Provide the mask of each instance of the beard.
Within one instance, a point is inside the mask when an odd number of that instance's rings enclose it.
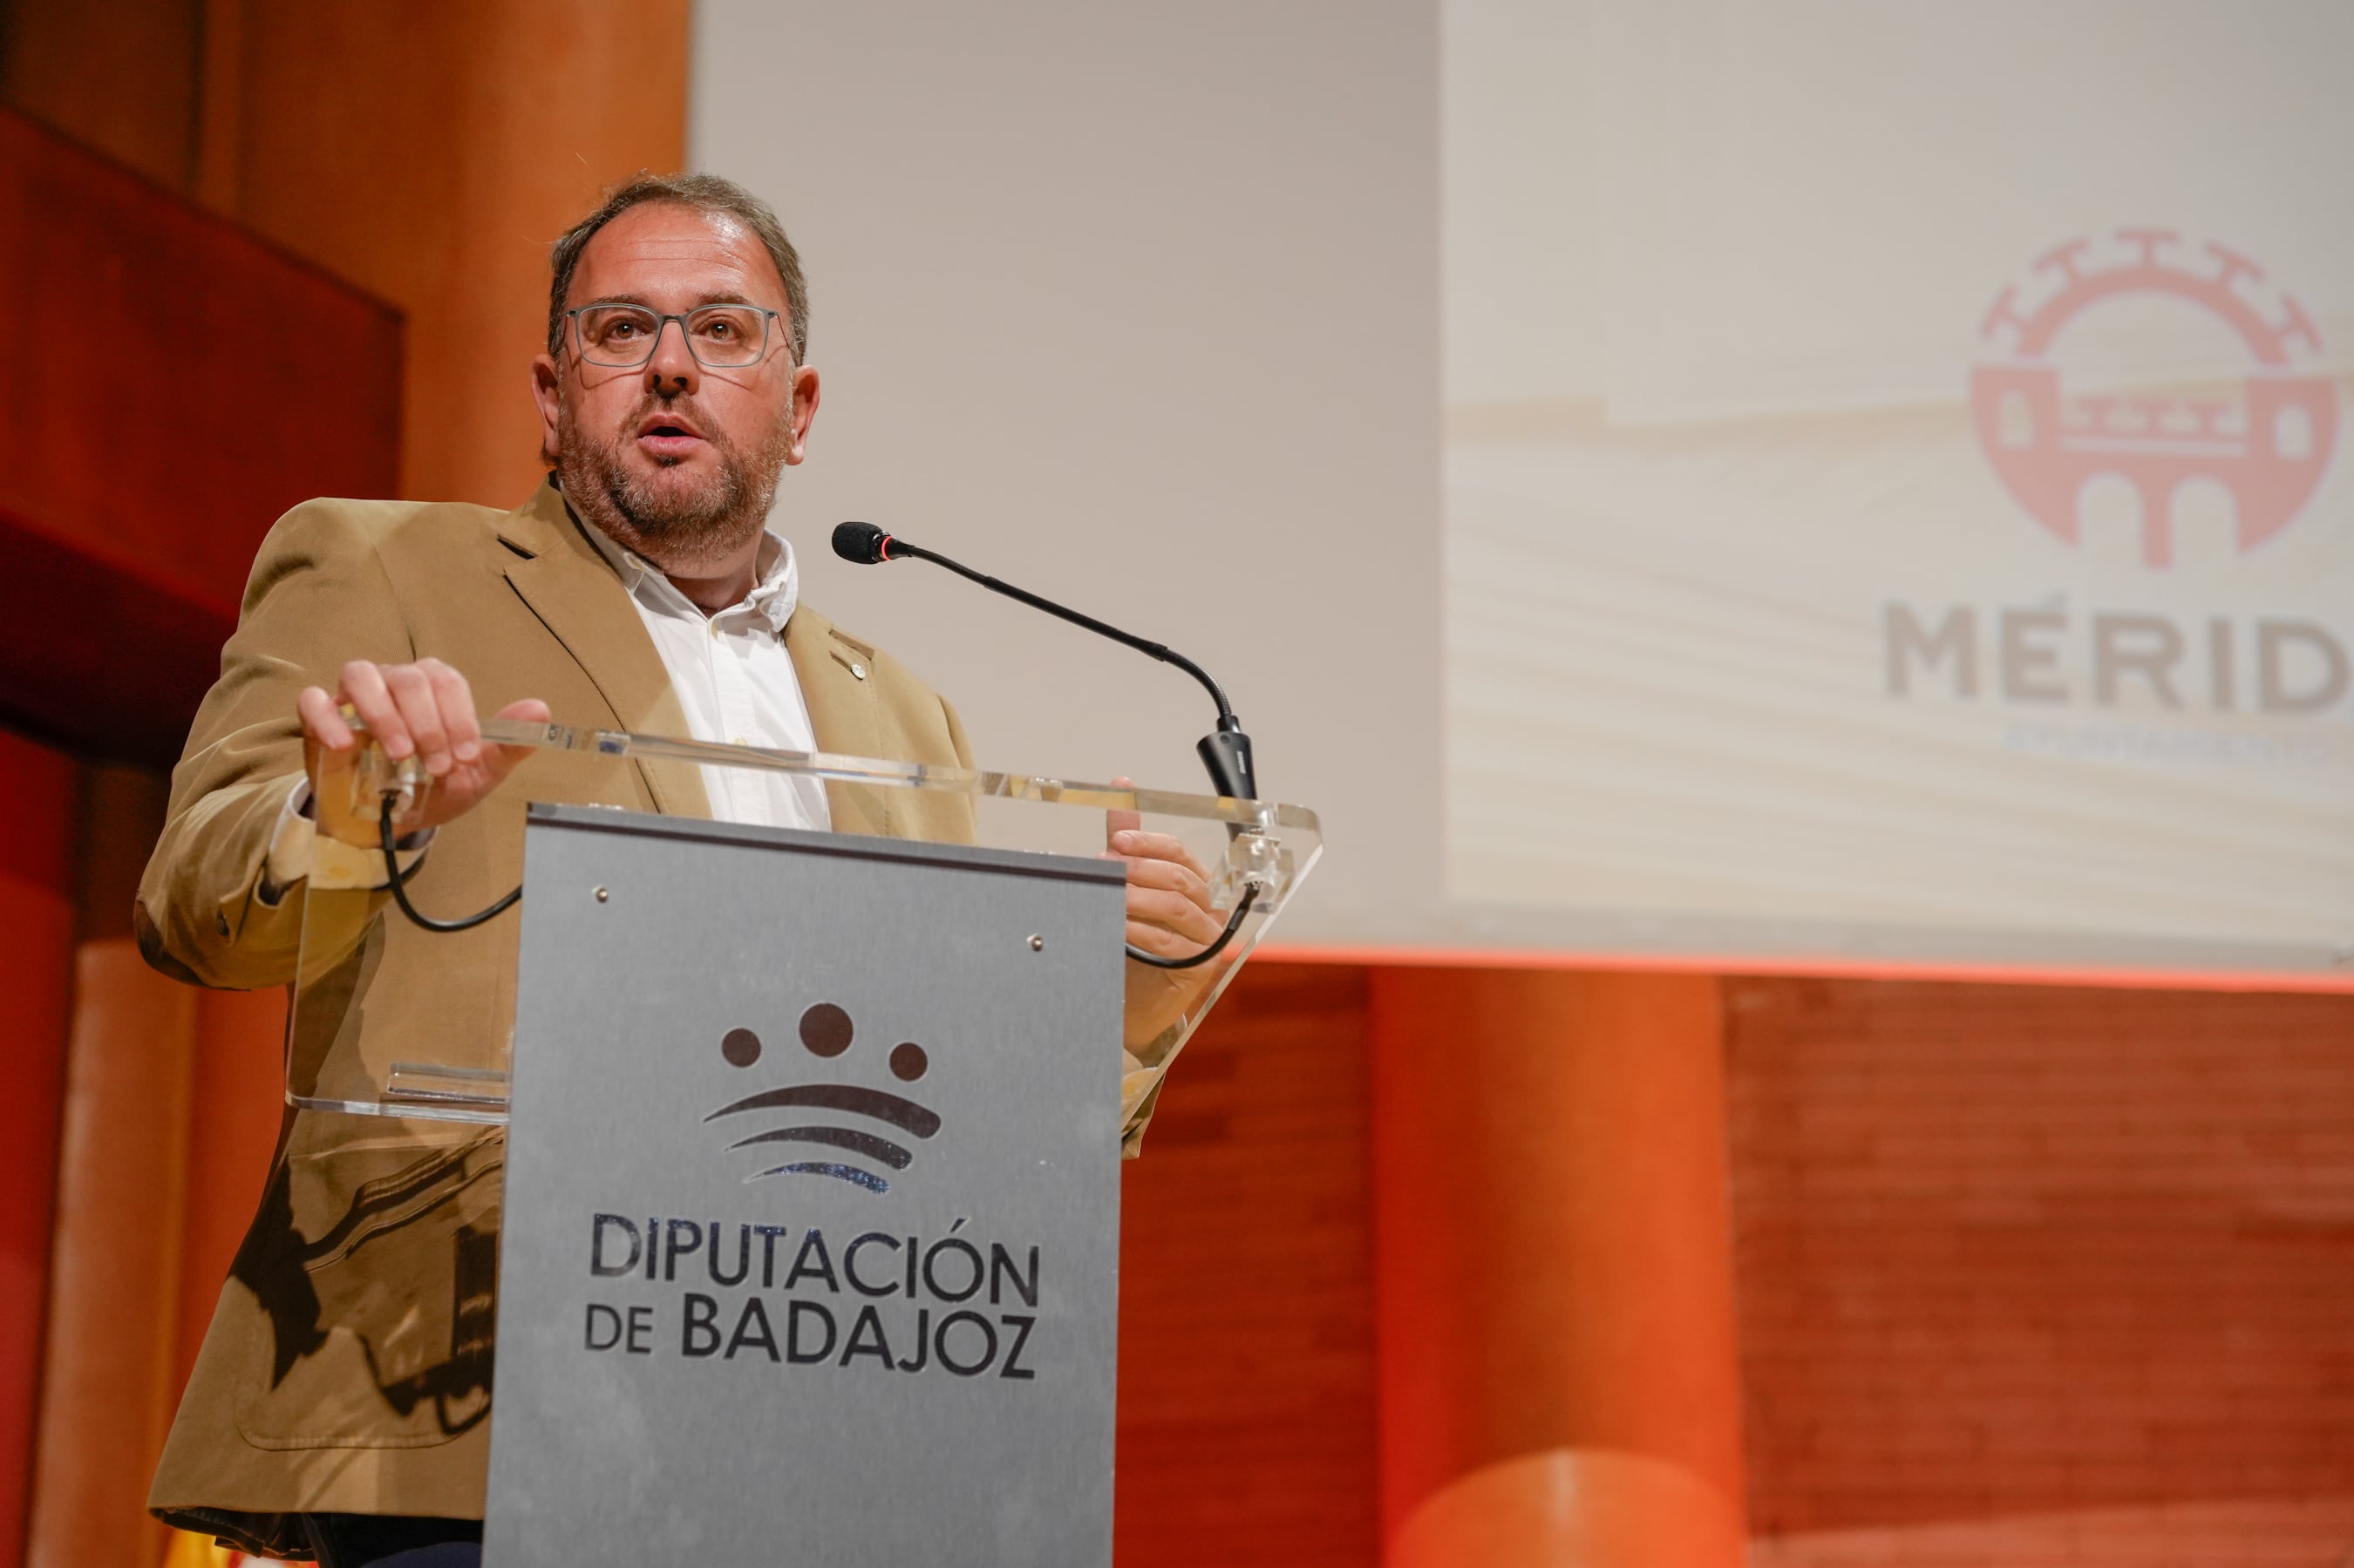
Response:
[[[572,401],[559,405],[556,470],[564,493],[589,522],[627,548],[665,568],[689,567],[722,558],[761,532],[792,441],[792,409],[789,405],[759,446],[747,452],[695,411],[691,397],[662,398],[649,395],[606,441],[594,440],[581,428]],[[647,415],[673,410],[692,418],[718,460],[717,471],[692,479],[674,462],[661,463],[652,473],[632,471],[623,458],[631,435]]]

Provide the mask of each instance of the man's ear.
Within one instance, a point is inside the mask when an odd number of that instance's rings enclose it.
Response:
[[[561,404],[560,369],[550,355],[541,354],[532,360],[531,370],[534,400],[542,419],[541,461],[553,468],[560,455],[559,437]]]
[[[812,367],[802,366],[795,368],[791,374],[791,386],[794,401],[791,420],[793,437],[786,459],[787,464],[797,464],[804,460],[807,435],[816,414],[820,392],[819,373]]]

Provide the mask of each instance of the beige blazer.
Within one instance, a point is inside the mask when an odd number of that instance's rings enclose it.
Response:
[[[217,682],[204,702],[174,778],[168,822],[143,880],[136,918],[143,952],[162,970],[207,985],[242,989],[287,984],[306,965],[288,1043],[289,1080],[311,1095],[362,1098],[395,1058],[427,1059],[503,1065],[518,921],[509,917],[458,938],[419,931],[389,908],[387,895],[294,889],[274,908],[259,896],[268,843],[303,759],[293,700],[303,684],[334,685],[343,662],[439,657],[467,674],[482,712],[535,695],[563,722],[684,735],[686,722],[624,587],[551,486],[509,514],[465,504],[313,501],[282,517],[261,546]],[[307,1547],[292,1513],[340,1511],[480,1517],[484,1494],[503,1134],[493,1129],[290,1110],[261,1206],[224,1287],[154,1479],[149,1505],[168,1520],[267,1552]],[[693,766],[536,754],[485,804],[441,830],[411,885],[420,907],[445,915],[477,909],[520,881],[523,814],[531,800],[609,802],[662,813],[708,814]],[[785,636],[821,749],[932,763],[970,765],[955,712],[895,660],[801,607]],[[959,842],[974,836],[970,800],[828,785],[835,829]],[[317,928],[343,932],[328,950],[300,951],[306,898]]]

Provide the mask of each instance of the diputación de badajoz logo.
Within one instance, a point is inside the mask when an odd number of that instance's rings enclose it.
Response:
[[[2092,482],[2111,475],[2130,483],[2140,500],[2142,558],[2150,568],[2168,568],[2175,559],[2173,506],[2179,487],[2198,480],[2221,483],[2234,501],[2238,552],[2253,551],[2290,526],[2311,501],[2330,462],[2338,432],[2338,393],[2334,378],[2316,368],[2323,344],[2312,318],[2293,294],[2274,284],[2259,263],[2222,243],[2190,241],[2172,228],[2121,228],[2104,239],[2071,238],[2035,259],[2026,278],[2005,286],[1981,318],[1979,335],[1988,353],[1971,371],[1971,398],[1978,443],[2009,493],[2037,523],[2071,546],[2081,541],[2081,499]],[[2134,295],[2178,302],[2208,313],[2244,345],[2249,364],[2228,396],[2067,392],[2053,351],[2064,331],[2087,313]]]
[[[588,1210],[587,1277],[599,1295],[586,1301],[582,1349],[590,1354],[676,1355],[686,1361],[757,1361],[781,1367],[862,1368],[898,1374],[1034,1381],[1044,1351],[1032,1342],[1045,1289],[1044,1248],[1035,1241],[969,1231],[961,1214],[941,1231],[859,1229],[876,1221],[828,1222],[819,1211],[801,1223],[788,1223],[772,1197],[758,1219]],[[746,1184],[798,1176],[839,1181],[879,1196],[942,1127],[939,1113],[895,1090],[851,1082],[811,1079],[758,1089],[710,1109],[700,1121],[725,1127],[724,1158],[750,1150]],[[822,1062],[850,1060],[856,1029],[847,1010],[823,1000],[802,1011],[795,1027],[801,1055]],[[731,1072],[776,1063],[754,1028],[732,1027],[718,1040],[718,1055]],[[904,1086],[924,1080],[933,1063],[924,1045],[902,1039],[885,1054],[883,1065]],[[765,1126],[752,1118],[759,1112],[785,1112],[785,1125]]]
[[[769,1110],[798,1113],[793,1124],[766,1128],[726,1144],[727,1152],[756,1148],[773,1154],[801,1145],[837,1151],[827,1157],[789,1160],[748,1173],[747,1181],[802,1174],[841,1181],[879,1195],[889,1192],[890,1180],[882,1171],[905,1171],[915,1151],[894,1134],[917,1141],[931,1139],[942,1126],[939,1114],[904,1095],[885,1089],[839,1082],[804,1082],[758,1091],[716,1108],[703,1118],[707,1123]],[[822,1060],[841,1059],[852,1047],[855,1025],[843,1007],[822,1001],[804,1010],[798,1025],[799,1040],[807,1055]],[[761,1061],[765,1047],[756,1031],[740,1027],[728,1031],[720,1043],[721,1056],[731,1067],[749,1070]],[[890,1051],[885,1063],[894,1077],[909,1086],[923,1078],[930,1068],[928,1053],[916,1042],[901,1042]],[[841,1113],[854,1119],[847,1124],[803,1119],[812,1113]]]

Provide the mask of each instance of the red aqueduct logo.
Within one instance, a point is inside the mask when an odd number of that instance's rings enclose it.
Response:
[[[2072,545],[2080,542],[2080,501],[2090,481],[2113,474],[2131,483],[2139,496],[2144,559],[2152,567],[2168,567],[2174,557],[2172,503],[2180,485],[2199,479],[2221,482],[2235,500],[2237,549],[2246,553],[2285,528],[2312,497],[2330,461],[2338,430],[2338,391],[2332,377],[2296,372],[2291,360],[2318,355],[2320,336],[2301,305],[2284,291],[2261,303],[2243,296],[2242,285],[2260,285],[2265,275],[2254,262],[2216,243],[2204,246],[2204,270],[2167,260],[2161,253],[2179,242],[2171,230],[2133,228],[2114,236],[2132,256],[2105,266],[2087,262],[2090,239],[2069,240],[2036,260],[2035,270],[2056,280],[2032,307],[2022,306],[2019,286],[2006,286],[1981,323],[1980,337],[1992,344],[2011,334],[2009,355],[1974,366],[1971,389],[1978,435],[1987,457],[2015,500],[2043,526]],[[2167,296],[2201,306],[2234,331],[2254,361],[2236,399],[2126,396],[2064,396],[2051,352],[2062,329],[2086,309],[2134,293]]]

